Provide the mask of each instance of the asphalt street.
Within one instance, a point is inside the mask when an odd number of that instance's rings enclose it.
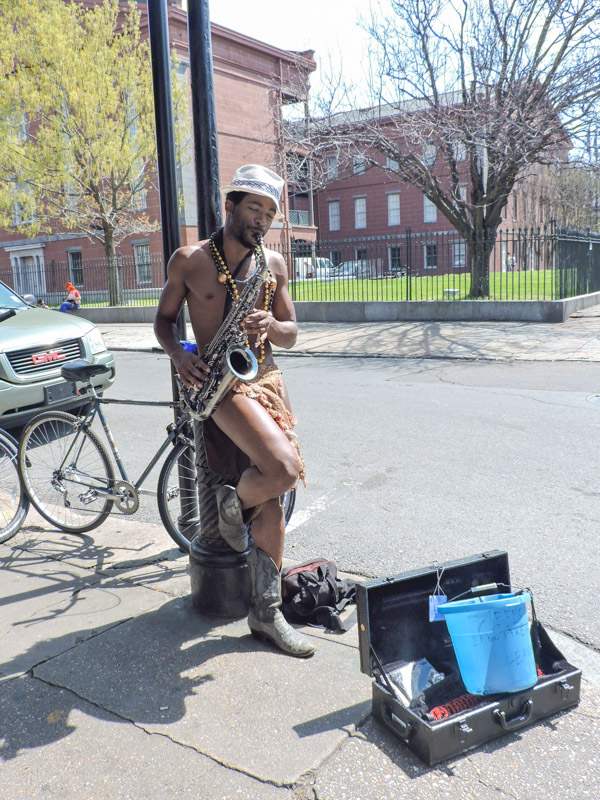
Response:
[[[280,356],[300,422],[299,433],[309,466],[309,485],[302,492],[287,535],[286,564],[310,555],[326,555],[361,575],[384,575],[494,548],[509,550],[513,581],[534,587],[539,614],[568,659],[583,670],[581,701],[578,707],[507,735],[430,769],[371,717],[371,680],[359,670],[356,624],[343,637],[307,627],[319,649],[307,663],[284,657],[249,637],[245,620],[231,622],[203,619],[191,608],[188,562],[151,518],[115,516],[89,535],[73,536],[54,530],[32,512],[19,535],[0,548],[1,614],[0,713],[1,798],[119,800],[168,797],[272,800],[532,800],[597,798],[599,794],[600,666],[597,598],[599,494],[595,485],[598,421],[596,362],[600,361],[600,318],[592,309],[560,325],[462,323],[302,326],[295,356]],[[114,394],[135,396],[126,380],[142,394],[169,392],[168,364],[158,351],[150,326],[101,326],[121,365]],[[136,432],[123,448],[126,460],[147,445],[155,420],[144,413],[115,424]]]

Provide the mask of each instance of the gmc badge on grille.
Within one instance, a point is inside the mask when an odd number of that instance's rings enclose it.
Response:
[[[32,360],[35,365],[40,365],[51,362],[58,361],[62,360],[66,358],[66,353],[62,350],[55,350],[42,353],[32,354]]]

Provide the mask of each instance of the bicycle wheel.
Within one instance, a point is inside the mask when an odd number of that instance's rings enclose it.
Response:
[[[157,494],[158,507],[161,519],[167,531],[183,552],[188,552],[192,540],[200,531],[200,517],[198,501],[197,476],[195,465],[195,449],[192,443],[182,443],[173,447],[164,463],[159,476]],[[292,489],[285,494],[283,503],[285,522],[287,524],[294,510],[296,490]],[[183,478],[183,490],[180,485],[180,474]]]
[[[0,543],[4,543],[17,533],[26,518],[29,507],[29,501],[24,491],[18,469],[17,446],[7,435],[0,431]]]
[[[18,461],[25,489],[32,504],[45,519],[57,527],[68,532],[81,533],[94,529],[106,519],[114,502],[99,493],[98,489],[108,489],[113,485],[114,473],[112,465],[104,447],[93,432],[81,428],[80,419],[70,414],[58,411],[44,413],[36,417],[26,426],[19,444]]]
[[[195,449],[192,444],[180,442],[172,448],[163,465],[158,479],[157,498],[160,517],[168,533],[183,552],[188,552],[191,541],[200,532],[200,522],[195,461]]]

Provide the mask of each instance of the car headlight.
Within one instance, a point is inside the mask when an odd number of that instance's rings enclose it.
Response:
[[[94,355],[107,350],[107,348],[101,333],[96,327],[86,334],[84,338],[91,354]]]

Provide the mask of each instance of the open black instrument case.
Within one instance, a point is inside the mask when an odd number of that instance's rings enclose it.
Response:
[[[501,592],[511,585],[507,552],[492,551],[464,559],[405,573],[394,577],[357,583],[357,609],[361,671],[373,677],[372,714],[416,754],[430,765],[460,754],[506,733],[523,728],[539,719],[575,705],[579,702],[581,671],[566,661],[535,616],[531,628],[538,679],[533,687],[524,691],[490,695],[469,695],[462,683],[454,650],[445,621],[430,621],[430,597],[441,590],[449,601],[468,592],[474,587],[486,587],[483,592]],[[411,705],[390,679],[392,673],[398,674],[398,665],[417,663],[431,665],[439,681],[427,689]]]

